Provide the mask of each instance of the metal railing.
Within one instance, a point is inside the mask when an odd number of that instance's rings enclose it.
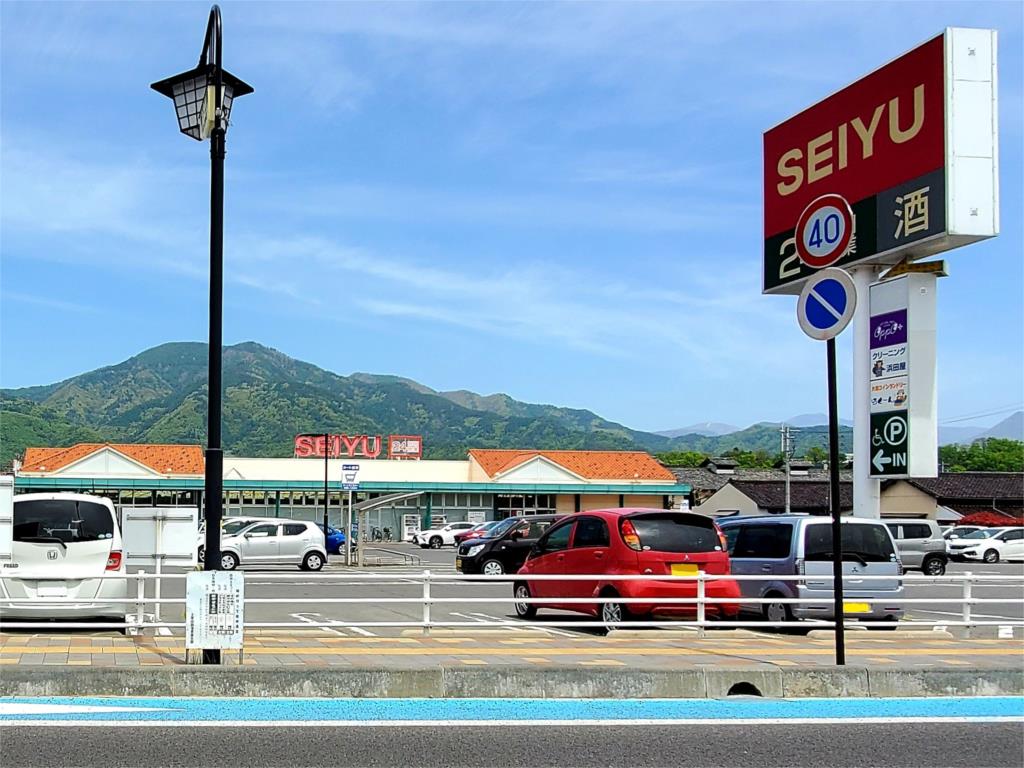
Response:
[[[721,615],[720,606],[746,606],[749,612],[767,604],[816,606],[824,613],[832,614],[831,574],[761,575],[720,575],[701,572],[691,575],[469,575],[426,570],[412,573],[317,573],[245,572],[252,578],[284,585],[294,581],[323,582],[325,589],[386,582],[410,587],[410,596],[375,596],[269,597],[245,596],[245,605],[392,606],[420,606],[408,620],[353,620],[337,619],[290,621],[245,620],[245,628],[371,628],[420,629],[426,634],[436,628],[534,627],[541,629],[608,629],[610,623],[599,619],[602,604],[657,606],[662,609],[686,610],[687,617],[631,619],[613,624],[617,627],[690,627],[702,634],[709,628],[834,628],[833,618],[773,621]],[[911,575],[856,575],[847,579],[847,590],[852,582],[899,582],[904,594],[846,594],[846,603],[906,608],[934,605],[960,605],[959,619],[902,619],[892,623],[901,628],[1012,626],[1024,628],[1024,618],[974,616],[974,607],[1024,604],[1024,575],[966,573],[940,576]],[[151,628],[180,629],[186,627],[184,620],[165,620],[161,615],[161,606],[185,607],[185,597],[161,597],[161,583],[186,580],[187,573],[150,573],[140,572],[88,577],[97,580],[125,580],[134,585],[134,595],[122,598],[12,597],[5,582],[39,581],[39,577],[9,576],[0,577],[0,624],[6,626],[5,606],[73,606],[99,603],[126,605],[126,622],[36,621],[12,621],[8,626],[29,629],[126,629],[133,632]],[[605,590],[597,596],[520,598],[512,594],[442,596],[437,590],[457,584],[488,585],[536,584],[554,581],[563,584],[591,582]],[[546,607],[556,602],[561,606],[588,606],[599,618],[579,620],[560,616],[526,619],[513,616],[454,620],[437,612],[445,606],[476,605],[506,605],[512,614],[516,604]],[[821,587],[813,597],[738,597],[710,595],[708,588],[721,581],[821,583]],[[625,597],[618,593],[628,581],[655,584],[664,589],[673,583],[693,585],[693,595]],[[957,596],[915,597],[910,593],[915,586],[958,586]],[[976,597],[975,588],[1018,587],[1015,597]],[[844,626],[857,626],[861,621],[848,610]],[[147,597],[147,583],[154,582],[154,597]]]

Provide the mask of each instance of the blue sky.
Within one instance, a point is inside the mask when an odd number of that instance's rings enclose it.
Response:
[[[228,136],[224,342],[256,341],[337,372],[370,371],[408,376],[435,388],[507,393],[522,400],[583,407],[639,429],[666,429],[707,420],[744,424],[825,410],[824,347],[805,338],[795,323],[795,298],[760,295],[761,135],[765,129],[941,31],[944,26],[995,27],[1000,32],[1001,236],[946,255],[951,275],[939,287],[939,409],[942,422],[980,414],[978,424],[993,424],[1024,401],[1024,259],[1022,255],[1022,7],[1020,3],[285,4],[225,2],[225,66],[257,89],[236,103]],[[161,342],[206,338],[209,148],[177,134],[170,104],[147,84],[195,65],[209,6],[204,4],[2,3],[0,99],[1,385],[11,387],[48,383],[119,361]],[[851,413],[849,338],[840,343],[841,412]]]

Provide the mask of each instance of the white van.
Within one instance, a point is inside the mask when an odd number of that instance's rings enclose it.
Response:
[[[10,562],[4,563],[0,581],[0,616],[11,619],[56,619],[71,621],[94,618],[124,622],[128,603],[111,601],[127,599],[128,590],[127,579],[103,579],[96,576],[125,574],[121,533],[112,502],[105,498],[75,493],[41,493],[14,496],[11,553]],[[75,603],[46,603],[41,598],[75,599]]]

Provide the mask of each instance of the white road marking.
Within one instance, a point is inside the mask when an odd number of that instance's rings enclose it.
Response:
[[[992,615],[976,613],[972,611],[970,615],[974,619],[985,619],[1009,621],[1024,621],[1024,619],[1011,617],[1003,615]],[[930,610],[911,608],[911,610],[914,614],[923,613],[938,615],[951,616],[962,618],[962,612],[954,612]]]
[[[309,616],[321,617],[319,613],[292,613],[290,616],[306,624],[314,624],[318,623],[317,619],[307,618]],[[328,633],[344,636],[343,632],[324,626],[319,626],[318,628]]]
[[[144,720],[0,720],[0,727],[117,727],[124,728],[155,727],[159,728],[182,727],[252,728],[263,727],[316,728],[331,727],[384,727],[388,728],[405,727],[490,727],[499,726],[544,727],[658,725],[733,725],[746,726],[769,725],[844,725],[924,723],[1024,723],[1024,717],[1017,716],[919,717],[889,717],[835,718],[709,718],[623,719],[499,720],[495,719],[473,720],[326,720],[311,721],[297,720]]]
[[[163,636],[171,636],[173,633],[169,627],[157,627],[157,634]]]
[[[1009,625],[999,625],[998,630],[997,637],[1000,639],[1014,639],[1014,630],[1013,626]]]

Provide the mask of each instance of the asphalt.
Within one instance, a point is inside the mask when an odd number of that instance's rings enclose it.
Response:
[[[116,768],[121,766],[290,768],[340,766],[384,767],[555,766],[714,766],[740,768],[799,766],[818,768],[929,766],[935,768],[1019,768],[1024,760],[1021,723],[928,723],[792,725],[748,724],[725,725],[529,726],[434,726],[371,728],[280,727],[64,728],[47,729],[10,727],[0,731],[0,752],[4,768]]]
[[[421,621],[423,608],[416,602],[402,603],[324,603],[324,598],[348,598],[419,599],[423,588],[414,577],[427,569],[437,575],[454,574],[452,547],[439,550],[422,549],[406,543],[394,543],[386,547],[421,559],[421,565],[400,567],[369,567],[359,571],[344,566],[341,557],[332,556],[325,571],[308,579],[295,568],[246,568],[246,622],[338,623],[331,633],[343,636],[385,636],[401,634],[401,628],[373,626],[380,623]],[[510,583],[474,581],[431,585],[432,597],[456,601],[436,603],[431,608],[433,620],[466,624],[516,620],[511,601]],[[971,572],[980,575],[1020,576],[1020,582],[975,585],[972,597],[1006,601],[974,606],[973,618],[991,623],[1024,621],[1024,563],[979,564],[950,563],[949,575]],[[916,584],[907,582],[907,597],[951,601],[907,606],[907,619],[933,622],[960,621],[963,606],[952,601],[962,596],[962,586],[951,584]],[[592,619],[576,613],[542,611],[540,616],[569,626],[548,629],[551,633],[592,634],[597,630],[572,626]],[[184,580],[167,580],[161,592],[164,598],[184,599]],[[161,608],[162,620],[184,621],[182,605],[167,605]],[[389,576],[382,581],[359,583],[340,578],[356,572]],[[971,630],[978,636],[997,636],[998,625]],[[1024,638],[1024,626],[1002,632]],[[269,599],[281,602],[257,603],[254,599]],[[277,580],[283,574],[288,581]],[[150,584],[148,594],[154,596]]]

